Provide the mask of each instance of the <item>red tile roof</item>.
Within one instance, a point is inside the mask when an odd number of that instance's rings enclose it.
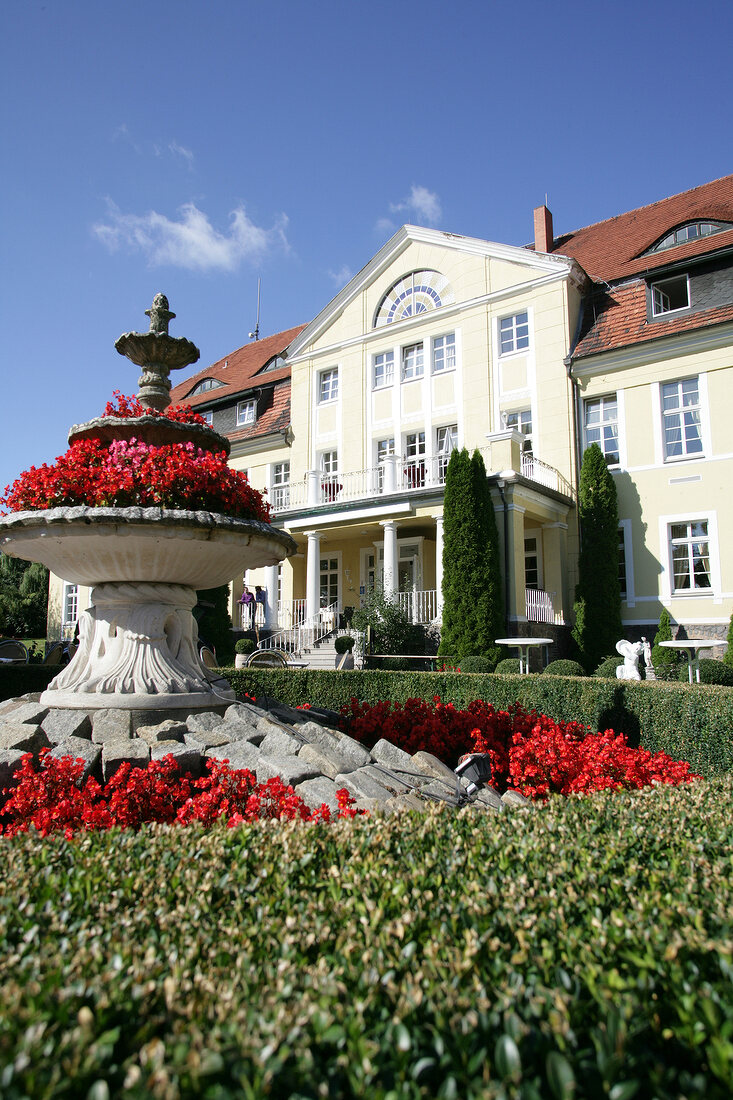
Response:
[[[606,293],[584,304],[584,324],[580,339],[573,352],[573,360],[620,347],[637,344],[724,322],[733,320],[733,305],[716,307],[653,320],[648,320],[647,307],[647,283],[640,279],[611,289]]]
[[[195,408],[221,398],[232,397],[267,383],[272,383],[290,378],[289,364],[263,374],[259,373],[269,361],[284,351],[306,325],[299,325],[248,344],[236,350],[177,385],[171,391],[172,404],[184,403]],[[215,378],[224,385],[193,396],[189,396],[197,384],[207,378]]]
[[[698,239],[648,256],[641,255],[672,230],[690,221],[707,220],[733,222],[733,174],[720,179],[554,239],[552,252],[574,258],[594,280],[611,282],[663,266],[680,259],[708,253],[733,245],[733,230]]]
[[[232,443],[258,437],[287,429],[290,423],[290,400],[291,384],[289,379],[282,379],[274,386],[272,404],[269,408],[259,412],[256,423],[227,432],[227,437]]]

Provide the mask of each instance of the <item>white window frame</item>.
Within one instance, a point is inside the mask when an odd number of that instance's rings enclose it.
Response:
[[[425,354],[424,341],[419,341],[408,345],[404,345],[401,349],[401,378],[402,382],[420,379],[424,376],[425,362]],[[408,355],[413,352],[415,356],[410,356],[410,361],[408,364]]]
[[[618,393],[583,398],[583,451],[586,451],[592,442],[597,442],[609,466],[614,467],[620,466],[622,458],[621,441],[621,405]],[[605,446],[605,435],[604,428],[615,425],[617,459],[611,462]],[[600,417],[597,424],[588,425],[588,409],[593,405],[599,405]],[[606,414],[606,403],[612,401],[615,405],[615,417]],[[599,431],[599,440],[589,440],[589,430]]]
[[[691,304],[689,274],[666,277],[650,283],[651,314],[653,318],[661,317],[679,313],[690,308]],[[668,303],[670,299],[662,287],[673,283],[680,284],[685,281],[687,301],[685,305],[672,308],[663,308],[665,298]]]
[[[394,379],[394,349],[372,355],[372,389],[383,389],[393,385]]]
[[[256,398],[249,398],[238,402],[236,412],[236,421],[237,427],[252,425],[256,423],[257,416],[256,413]]]
[[[334,478],[338,477],[338,451],[335,449],[320,452],[319,457],[319,469],[323,477],[328,478]]]
[[[283,509],[289,507],[290,501],[290,461],[286,460],[279,463],[274,463],[271,468],[271,493],[272,507],[277,510]]]
[[[706,391],[701,384],[703,375],[691,376],[659,383],[658,391],[661,439],[663,460],[666,464],[685,461],[695,461],[706,456],[708,449],[706,442],[706,427],[707,423],[706,408]],[[685,400],[681,390],[685,383],[697,379],[697,402],[693,405],[680,404],[676,409],[664,412],[664,387],[676,386],[681,400]],[[684,433],[683,414],[687,412],[698,412],[700,451],[687,451]],[[666,426],[666,418],[677,414],[680,423],[682,454],[668,454]]]
[[[445,482],[447,468],[451,453],[458,447],[458,428],[457,424],[438,426],[435,430],[435,453],[437,457],[437,469],[438,479],[441,483]],[[441,441],[441,433],[444,433]]]
[[[208,426],[213,427],[213,410],[208,410],[200,413],[200,414],[205,421]]]
[[[541,529],[533,528],[526,528],[524,535],[524,553],[523,557],[524,565],[524,588],[532,588],[527,583],[527,557],[536,557],[536,564],[537,582],[534,590],[539,591],[544,591],[543,567],[542,554],[543,545]],[[527,542],[531,540],[535,541],[535,547],[534,551],[527,549]]]
[[[79,616],[79,585],[69,582],[64,582],[62,601],[62,637],[66,637],[71,635]]]
[[[318,377],[318,404],[321,405],[330,403],[334,403],[338,400],[339,388],[338,367],[333,367],[319,372]]]
[[[533,453],[534,449],[533,442],[534,425],[532,411],[531,407],[524,406],[520,408],[508,409],[502,411],[502,422],[506,427],[519,432],[523,436],[522,453]],[[523,422],[522,417],[526,415],[529,417],[529,431],[526,430],[527,422]],[[511,417],[517,417],[517,424],[515,425],[509,423]]]
[[[712,600],[717,604],[722,603],[722,588],[717,511],[713,509],[705,512],[696,512],[692,510],[683,513],[659,515],[659,561],[663,563],[661,578],[662,602],[695,599]],[[696,588],[675,590],[672,559],[671,528],[673,524],[691,524],[694,523],[707,523],[707,536],[709,563],[710,588]],[[698,538],[690,541],[704,541]]]
[[[499,355],[504,356],[519,353],[526,354],[530,348],[530,321],[529,310],[525,309],[511,315],[500,317],[497,322],[497,336]],[[504,347],[504,337],[508,337],[506,342],[512,346]],[[527,332],[520,332],[525,328]]]
[[[433,338],[431,351],[432,373],[437,374],[447,373],[456,369],[457,355],[456,335],[454,331]]]

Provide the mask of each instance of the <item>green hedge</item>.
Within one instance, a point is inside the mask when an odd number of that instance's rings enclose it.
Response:
[[[4,902],[0,908],[0,1076],[3,1100],[39,1097],[301,1098],[368,1097],[372,1100],[556,1100],[564,1098],[728,1100],[733,1093],[732,915],[733,781],[729,778],[682,789],[553,801],[543,809],[500,815],[440,810],[397,818],[374,817],[321,827],[275,823],[209,830],[156,827],[42,841],[33,833],[0,842]]]
[[[403,702],[411,696],[430,700],[435,696],[460,707],[479,697],[499,708],[506,708],[517,702],[559,721],[576,720],[597,730],[613,729],[626,734],[632,746],[640,744],[651,751],[663,750],[675,758],[689,760],[694,770],[708,777],[733,771],[733,689],[709,685],[620,681],[589,677],[523,676],[440,673],[404,673],[383,671],[267,670],[227,670],[223,671],[235,690],[255,695],[268,695],[294,706],[308,702],[337,710],[353,697],[368,702],[388,700]]]

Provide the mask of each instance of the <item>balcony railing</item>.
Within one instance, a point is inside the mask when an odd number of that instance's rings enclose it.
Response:
[[[372,500],[376,497],[401,494],[444,486],[449,455],[431,456],[390,456],[385,463],[367,469],[340,474],[323,474],[313,470],[301,481],[272,488],[269,495],[274,513],[308,507],[321,507],[351,502]],[[572,489],[569,483],[557,470],[530,454],[523,454],[521,458],[521,472],[523,476],[547,488],[572,496]],[[490,458],[490,447],[481,450],[486,460]]]
[[[555,593],[538,589],[526,588],[525,596],[526,617],[528,621],[545,623],[563,626],[564,620],[562,611],[556,611],[554,607]]]

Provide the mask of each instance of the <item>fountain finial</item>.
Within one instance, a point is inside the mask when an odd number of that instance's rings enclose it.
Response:
[[[169,310],[169,303],[167,297],[161,293],[157,293],[153,300],[151,308],[145,311],[146,316],[150,317],[150,324],[149,331],[168,334],[168,329],[169,321],[175,318],[177,315]]]
[[[168,299],[163,293],[157,293],[150,308],[144,312],[151,319],[148,333],[125,333],[114,343],[117,351],[144,369],[139,381],[140,389],[138,397],[144,407],[163,411],[170,403],[171,385],[169,379],[170,370],[183,368],[199,360],[199,349],[189,340],[179,337],[173,337],[168,334],[169,321],[177,316],[169,310]]]

